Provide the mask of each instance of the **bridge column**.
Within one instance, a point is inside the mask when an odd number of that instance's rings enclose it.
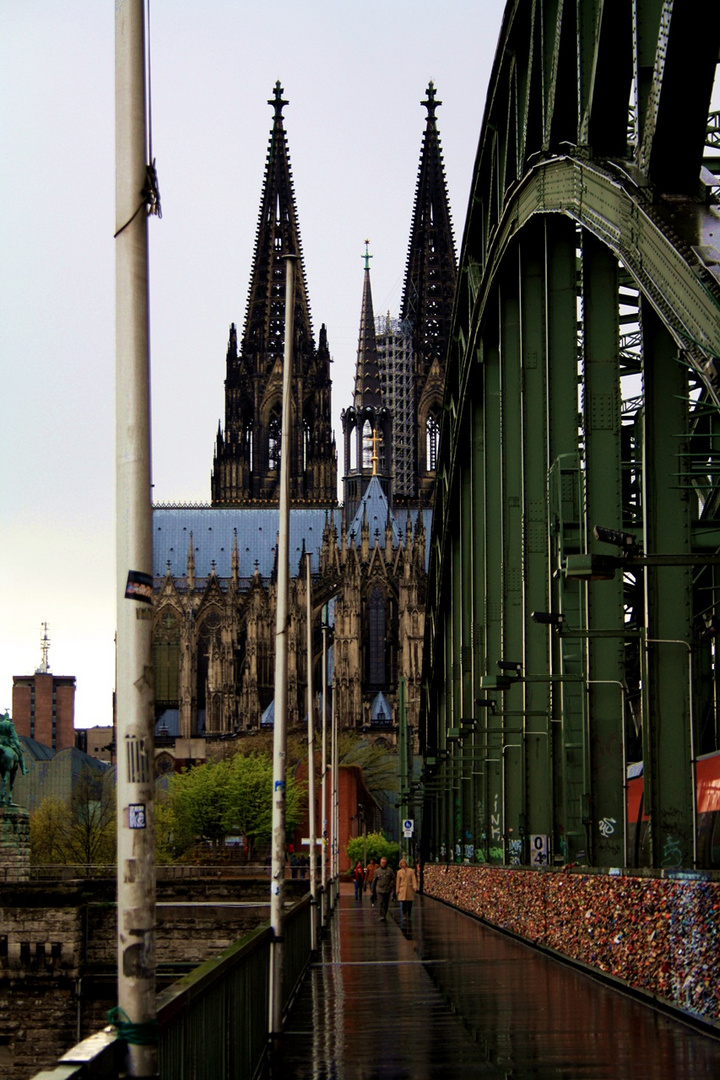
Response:
[[[644,795],[645,809],[650,814],[653,864],[656,868],[688,867],[695,864],[693,728],[691,689],[693,679],[692,622],[692,570],[688,566],[647,566],[646,571],[646,688],[643,724]],[[643,486],[646,555],[689,555],[691,550],[690,480],[686,476],[688,379],[676,346],[647,302],[641,308],[644,357],[645,420]]]
[[[486,523],[484,481],[485,439],[482,403],[471,397],[471,418],[469,427],[472,435],[472,474],[471,497],[472,521],[471,563],[472,583],[472,608],[473,712],[476,722],[472,737],[473,813],[474,842],[476,851],[482,850],[484,860],[488,857],[488,832],[485,752],[489,709],[476,705],[476,700],[484,697],[480,690],[480,678],[482,673],[485,653],[485,545]],[[483,376],[482,366],[478,363],[478,378]]]
[[[461,593],[461,685],[461,717],[465,722],[463,726],[461,796],[462,811],[462,857],[473,860],[476,840],[474,824],[474,725],[469,723],[475,716],[473,685],[474,670],[472,645],[474,600],[473,593],[473,524],[472,455],[468,455],[462,466],[460,480],[461,499],[459,508],[460,520],[460,546],[459,550]]]
[[[500,344],[501,442],[495,450],[498,455],[503,498],[497,509],[502,531],[502,560],[500,566],[503,612],[501,636],[494,650],[488,653],[488,666],[496,671],[496,661],[503,659],[517,660],[522,656],[523,554],[522,374],[521,337],[520,248],[515,248],[513,257],[508,258],[508,271],[502,275],[500,287]],[[503,833],[506,862],[519,863],[522,857],[518,847],[521,826],[525,824],[525,778],[524,745],[521,717],[521,685],[517,684],[504,694],[502,736],[496,746],[501,760]]]
[[[583,260],[582,308],[583,316],[583,412],[585,443],[586,551],[608,552],[608,547],[593,540],[594,525],[621,530],[623,526],[620,397],[620,358],[617,260],[611,251],[585,231],[582,242]],[[590,780],[590,859],[594,866],[622,866],[625,860],[624,751],[624,692],[623,583],[621,572],[611,580],[590,580],[587,584],[587,684]]]
[[[524,642],[522,658],[525,681],[519,689],[523,696],[523,734],[526,782],[524,860],[539,866],[553,831],[550,713],[550,681],[547,676],[548,650],[546,635],[531,620],[532,611],[549,611],[550,563],[549,539],[550,531],[547,491],[548,461],[548,426],[547,323],[548,283],[544,223],[541,219],[524,229],[520,249],[520,281],[522,304],[521,332],[522,342],[522,437],[521,452],[523,500],[524,586],[522,621]],[[548,838],[541,848],[530,847],[529,836]]]
[[[484,522],[484,556],[485,630],[482,663],[487,664],[490,657],[501,657],[503,624],[503,578],[501,570],[504,555],[503,532],[502,420],[500,362],[497,322],[499,303],[497,299],[484,330],[482,347],[483,363],[484,449],[484,502],[487,509]],[[503,841],[504,825],[502,811],[503,801],[501,735],[502,721],[500,715],[487,710],[486,720],[484,777],[487,857],[490,863],[502,862],[504,858]]]
[[[563,615],[568,626],[577,628],[586,625],[579,584],[564,580],[560,572],[566,554],[581,551],[584,543],[583,515],[584,493],[579,453],[577,365],[577,233],[571,220],[552,215],[545,220],[547,263],[547,285],[546,289],[548,476],[551,562],[547,604],[542,610]],[[554,799],[554,856],[563,861],[575,862],[586,847],[583,803],[588,790],[586,774],[586,741],[583,680],[584,660],[581,640],[559,636],[557,630],[540,626],[528,627],[528,635],[543,635],[548,655],[545,663],[550,685]]]

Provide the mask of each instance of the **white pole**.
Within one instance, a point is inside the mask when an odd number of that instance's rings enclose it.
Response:
[[[157,1074],[157,1051],[154,1043],[155,999],[155,965],[154,766],[152,649],[152,544],[150,441],[148,265],[146,187],[147,178],[144,16],[144,0],[117,0],[116,11],[116,507],[117,614],[117,775],[118,1003],[128,1042],[126,1073],[133,1077],[151,1077]]]
[[[334,854],[332,866],[332,872],[335,884],[335,894],[339,902],[340,887],[339,864],[339,764],[338,729],[336,707],[335,685],[334,680],[331,689],[331,727],[332,749],[333,803],[333,848]]]
[[[327,772],[328,768],[327,753],[327,629],[328,608],[326,604],[323,609],[322,638],[322,743],[321,751],[322,761],[322,778],[321,801],[322,823],[322,852],[321,885],[324,909],[326,904],[328,843],[328,781]]]
[[[292,366],[294,323],[294,256],[286,254],[285,330],[280,475],[275,669],[274,700],[272,858],[270,918],[272,931],[269,1018],[269,1031],[271,1038],[279,1036],[282,1030],[284,958],[283,953],[284,919],[283,915],[286,829],[286,755],[287,731],[288,643],[289,543],[289,486]]]
[[[311,906],[311,951],[315,951],[317,947],[317,921],[316,812],[314,751],[313,689],[312,610],[311,559],[309,550],[306,554],[307,582],[307,671],[308,751],[308,795],[310,852],[309,859],[310,889],[312,901]]]

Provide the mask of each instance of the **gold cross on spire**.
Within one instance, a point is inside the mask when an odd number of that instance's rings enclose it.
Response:
[[[382,437],[374,428],[371,435],[372,451],[372,455],[371,459],[372,467],[372,476],[378,476],[378,471],[379,458],[378,449],[378,444],[382,442]]]

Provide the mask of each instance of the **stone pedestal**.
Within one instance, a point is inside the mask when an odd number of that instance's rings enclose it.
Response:
[[[0,881],[11,882],[29,881],[30,876],[30,816],[27,809],[16,806],[0,807]]]

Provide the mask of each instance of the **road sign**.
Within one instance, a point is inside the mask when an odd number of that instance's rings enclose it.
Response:
[[[414,832],[414,819],[405,819],[403,822],[403,836],[406,838],[412,837]]]

